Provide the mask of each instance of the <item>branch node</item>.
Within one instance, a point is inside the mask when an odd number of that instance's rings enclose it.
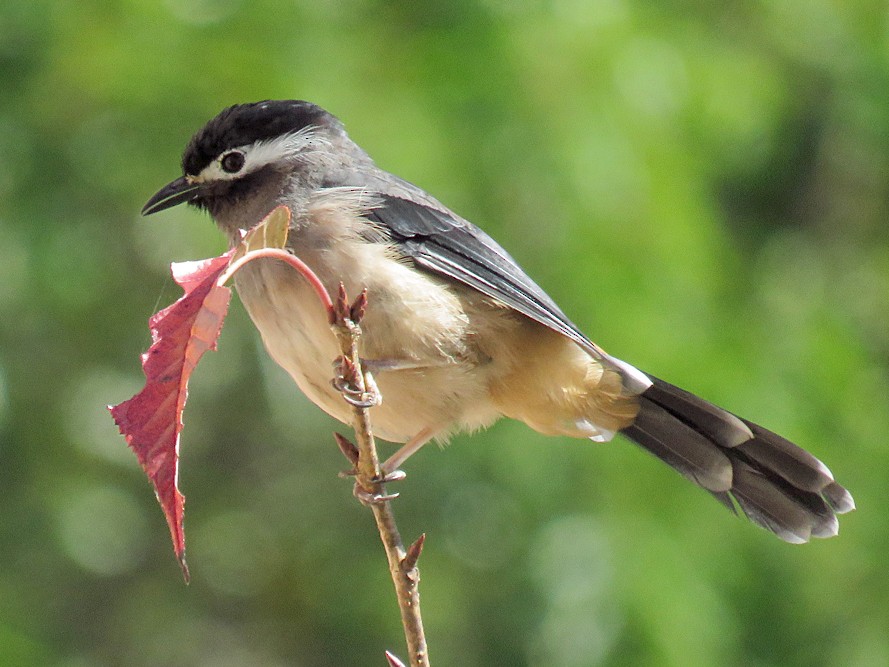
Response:
[[[397,657],[394,654],[387,650],[385,654],[387,661],[390,667],[406,667],[404,663]]]
[[[352,304],[349,310],[349,319],[356,324],[360,323],[364,316],[365,315],[368,301],[368,295],[367,288],[364,288],[357,298]]]
[[[357,467],[359,460],[359,450],[353,442],[344,436],[337,432],[334,432],[334,437],[340,450],[349,462],[355,467]]]
[[[410,546],[401,562],[402,571],[408,576],[414,579],[414,574],[418,574],[416,570],[417,563],[422,552],[426,537],[426,533],[422,533]]]
[[[348,301],[348,297],[343,282],[339,282],[336,298],[335,298],[333,310],[336,317],[335,324],[342,326],[346,325],[346,321],[350,319],[350,309]]]

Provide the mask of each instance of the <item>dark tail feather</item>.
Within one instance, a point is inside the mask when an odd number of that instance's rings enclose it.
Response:
[[[734,512],[739,507],[748,518],[778,535],[783,540],[794,543],[806,542],[812,537],[830,537],[838,533],[837,515],[854,510],[854,501],[847,490],[835,482],[829,469],[815,457],[782,437],[748,421],[739,418],[692,394],[653,377],[654,384],[640,396],[640,411],[634,423],[621,432],[706,490]]]

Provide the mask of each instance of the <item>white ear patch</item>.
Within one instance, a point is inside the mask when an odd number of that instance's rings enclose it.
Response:
[[[316,126],[307,126],[297,131],[268,140],[227,149],[215,159],[197,175],[188,178],[193,183],[207,183],[217,181],[235,180],[249,173],[254,172],[270,164],[294,159],[300,154],[327,146],[329,142],[318,134]],[[223,161],[234,152],[242,154],[244,159],[243,165],[239,170],[230,172],[222,168]]]

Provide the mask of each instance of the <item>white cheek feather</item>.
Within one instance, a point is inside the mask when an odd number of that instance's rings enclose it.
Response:
[[[329,146],[329,141],[318,134],[316,126],[307,126],[297,131],[269,140],[226,150],[197,175],[191,178],[191,182],[202,183],[217,181],[235,180],[273,163],[294,159],[301,154]],[[240,151],[245,157],[244,166],[238,172],[230,173],[223,170],[221,164],[223,157],[233,151]]]

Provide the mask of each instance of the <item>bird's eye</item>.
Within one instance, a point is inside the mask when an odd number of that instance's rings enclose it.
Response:
[[[220,163],[223,170],[224,171],[231,174],[239,172],[243,168],[245,161],[244,154],[237,151],[233,151],[223,156]]]

